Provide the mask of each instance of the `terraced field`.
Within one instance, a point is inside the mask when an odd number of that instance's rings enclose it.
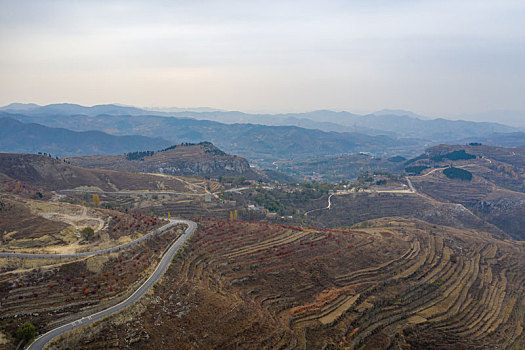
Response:
[[[32,322],[40,332],[50,329],[68,319],[71,315],[84,312],[88,313],[95,309],[103,308],[124,298],[139,284],[148,277],[157,265],[159,257],[167,244],[172,241],[182,233],[182,228],[175,227],[142,242],[114,253],[78,258],[48,258],[44,259],[0,258],[0,331],[10,336],[22,322]],[[13,349],[17,346],[10,341],[5,345],[0,344],[0,349]]]
[[[370,227],[341,230],[306,228],[251,222],[200,219],[200,228],[187,248],[185,255],[176,260],[155,292],[139,305],[125,312],[133,316],[134,323],[111,320],[93,328],[76,342],[70,339],[62,345],[82,349],[91,349],[111,339],[115,349],[124,344],[130,347],[168,349],[174,343],[179,349],[202,348],[305,348],[321,349],[325,347],[359,349],[406,348],[466,349],[481,348],[523,348],[524,275],[525,255],[523,246],[515,242],[498,239],[488,233],[429,224],[415,219],[385,218],[370,221]],[[132,343],[127,339],[134,334]]]

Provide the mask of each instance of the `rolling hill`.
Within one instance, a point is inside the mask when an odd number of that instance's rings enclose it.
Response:
[[[394,138],[418,138],[439,143],[449,142],[465,138],[483,137],[493,133],[506,133],[519,131],[514,127],[492,122],[477,122],[461,120],[453,120],[441,118],[432,119],[407,111],[385,109],[371,114],[361,115],[343,111],[321,110],[299,113],[263,114],[255,114],[232,111],[213,110],[205,108],[189,109],[172,108],[162,109],[144,109],[130,106],[112,105],[98,105],[90,107],[64,103],[41,106],[30,104],[14,104],[0,108],[4,111],[14,113],[22,112],[27,115],[45,117],[52,115],[84,115],[92,117],[105,114],[121,116],[125,115],[132,116],[152,115],[215,121],[220,123],[233,124],[255,124],[273,126],[294,126],[310,129],[316,129],[328,132],[354,132],[372,135],[387,135]]]
[[[226,124],[205,120],[156,116],[137,116],[99,115],[94,117],[83,115],[63,115],[57,114],[41,115],[11,114],[3,112],[0,114],[25,122],[32,122],[41,123],[51,127],[59,127],[79,131],[89,130],[96,128],[101,131],[117,135],[133,135],[138,134],[150,137],[160,137],[167,140],[172,144],[185,142],[196,143],[204,141],[211,142],[227,152],[245,157],[251,160],[264,160],[268,162],[280,159],[301,159],[318,156],[345,153],[353,153],[361,151],[392,154],[393,153],[408,153],[412,155],[420,151],[414,152],[414,148],[420,149],[421,141],[404,139],[394,139],[387,136],[373,136],[357,133],[326,132],[314,129],[308,129],[291,126],[268,126],[256,124]],[[151,147],[141,149],[156,149]]]
[[[280,171],[291,176],[298,178],[302,178],[315,175],[321,177],[322,181],[326,181],[337,182],[343,180],[351,180],[355,179],[362,173],[367,171],[371,173],[375,171],[395,173],[400,173],[403,169],[403,162],[405,158],[400,156],[387,158],[374,157],[366,154],[350,154],[339,156],[331,156],[295,161],[283,161],[276,163]]]
[[[213,176],[217,177],[225,175],[230,176],[243,176],[249,178],[257,178],[259,175],[252,171],[247,160],[243,158],[229,155],[219,149],[212,144],[207,142],[203,142],[198,144],[185,144],[168,147],[167,149],[157,152],[136,152],[125,155],[102,156],[90,156],[68,157],[64,159],[72,164],[87,168],[94,168],[121,171],[133,171],[149,173],[157,173],[173,175],[190,175]]]
[[[88,154],[120,154],[133,151],[145,149],[159,149],[164,148],[170,145],[169,141],[156,137],[149,137],[133,135],[127,136],[118,136],[112,135],[99,131],[73,131],[61,128],[55,128],[33,123],[23,123],[12,118],[0,117],[0,152],[33,153],[40,152],[44,152],[59,156],[81,155]]]
[[[161,190],[185,192],[188,187],[187,183],[176,178],[151,174],[134,173],[95,169],[88,169],[71,165],[61,160],[42,155],[0,153],[0,175],[26,184],[39,186],[49,190],[58,190],[82,188],[88,188],[104,191],[139,190]]]
[[[442,202],[460,203],[484,220],[493,224],[517,239],[525,239],[525,213],[525,147],[507,148],[479,145],[440,145],[429,149],[422,155],[410,161],[410,166],[420,167],[422,171],[419,175],[410,177],[417,190]],[[451,166],[472,175],[471,179],[466,178],[462,179],[447,176],[446,171]]]
[[[36,123],[78,131],[97,130],[116,135],[139,135],[164,138],[172,144],[184,142],[196,143],[208,140],[229,153],[241,155],[265,167],[277,160],[295,160],[362,152],[383,156],[401,155],[413,156],[429,145],[466,139],[484,139],[491,142],[495,136],[518,132],[517,128],[495,123],[485,123],[457,120],[423,118],[411,112],[388,110],[379,111],[375,114],[363,115],[325,110],[302,113],[270,114],[252,114],[235,111],[221,111],[205,109],[184,110],[170,109],[159,111],[119,105],[100,105],[89,107],[72,104],[56,104],[43,106],[15,104],[0,108],[0,116],[10,117],[26,123]]]

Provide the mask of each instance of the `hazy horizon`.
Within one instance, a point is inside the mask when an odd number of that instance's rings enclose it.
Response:
[[[212,108],[258,113],[302,112],[322,109],[341,110],[363,114],[385,109],[403,109],[425,116],[485,121],[491,117],[489,111],[515,111],[514,121],[520,122],[525,106],[525,27],[522,23],[525,13],[525,3],[511,0],[497,2],[485,1],[374,1],[363,3],[355,1],[301,2],[210,2],[124,1],[102,2],[33,1],[17,2],[0,0],[0,44],[3,54],[0,58],[0,106],[14,102],[48,104],[60,101],[85,105],[119,103],[137,106],[208,106]],[[510,123],[497,116],[494,121]]]
[[[84,105],[80,103],[70,102],[53,102],[55,103],[38,104],[36,105],[41,106],[59,104],[74,104],[86,107],[91,107],[99,105],[114,105],[126,107],[133,107],[147,110],[163,112],[168,112],[173,109],[192,111],[205,112],[215,111],[226,112],[239,112],[249,114],[260,114],[275,115],[293,113],[301,114],[314,112],[322,110],[327,110],[337,112],[346,112],[358,115],[369,115],[379,112],[392,111],[392,114],[401,115],[405,112],[409,115],[414,114],[422,119],[434,119],[441,118],[451,120],[459,120],[483,122],[492,122],[521,128],[525,127],[525,111],[510,111],[506,110],[498,111],[488,111],[477,114],[470,115],[466,114],[457,116],[451,115],[427,115],[421,114],[405,109],[400,109],[384,108],[379,110],[367,111],[345,110],[340,109],[322,108],[314,110],[292,111],[249,111],[237,109],[226,109],[216,108],[212,106],[141,106],[129,104],[124,104],[116,102],[95,104],[91,105]],[[16,101],[4,105],[0,105],[1,109],[13,104],[36,104],[33,102],[20,102]]]

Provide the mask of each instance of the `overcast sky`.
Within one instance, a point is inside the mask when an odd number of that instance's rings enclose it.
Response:
[[[307,111],[321,108],[365,112],[386,108],[401,108],[432,116],[471,113],[493,110],[525,110],[525,0],[426,0],[296,1],[199,1],[105,1],[0,0],[0,105],[16,102],[33,102],[41,104],[68,102],[89,105],[114,102],[142,106],[204,106],[255,112]]]

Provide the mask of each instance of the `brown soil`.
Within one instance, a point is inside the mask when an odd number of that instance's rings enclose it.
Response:
[[[175,177],[162,176],[158,175],[94,169],[87,169],[70,165],[62,161],[44,156],[29,154],[12,154],[0,153],[0,172],[10,178],[30,185],[43,187],[50,190],[74,189],[85,186],[104,191],[135,190],[167,190],[184,192],[188,191],[188,184]]]
[[[61,241],[57,234],[68,226],[66,223],[49,220],[42,217],[36,214],[31,213],[30,208],[18,201],[7,199],[0,199],[0,238],[3,245],[13,239],[33,239],[48,236],[51,242],[58,243]]]
[[[522,341],[523,288],[524,248],[516,243],[497,239],[488,233],[428,224],[414,219],[385,218],[372,221],[366,229],[340,230],[321,230],[247,222],[231,222],[211,219],[201,220],[198,233],[193,237],[185,254],[175,260],[159,286],[139,304],[125,311],[118,317],[107,320],[63,341],[60,346],[79,349],[112,348],[144,348],[171,349],[175,343],[178,349],[209,348],[234,349],[289,348],[361,348],[370,349],[403,348],[434,348],[445,349],[490,347],[508,348]],[[125,323],[116,320],[130,318],[125,315],[133,315],[132,321]]]

